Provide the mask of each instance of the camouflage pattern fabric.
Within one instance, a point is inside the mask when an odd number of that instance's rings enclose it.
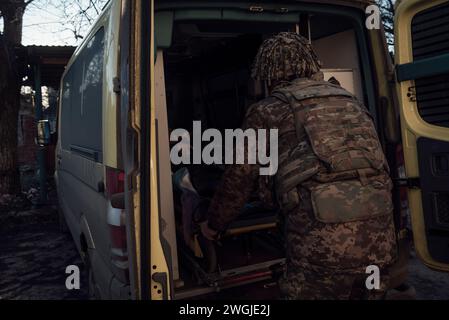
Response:
[[[290,268],[287,275],[279,282],[281,292],[286,293],[283,298],[287,300],[295,300],[299,299],[304,300],[379,300],[384,299],[388,288],[390,276],[386,273],[380,274],[380,288],[375,290],[368,290],[365,283],[367,275],[356,270],[340,271],[336,271],[308,264],[304,264],[294,269]]]
[[[287,80],[299,77],[310,77],[321,69],[321,64],[308,40],[300,35],[290,32],[283,32],[264,41],[257,54],[252,70],[252,77],[256,80],[261,80],[268,81],[269,83],[280,80]]]
[[[373,125],[362,106],[351,96],[333,96],[323,87],[307,98],[298,100],[298,105],[290,101],[290,97],[298,98],[302,93],[297,89],[307,83],[311,85],[323,85],[323,74],[316,73],[309,78],[298,79],[292,82],[282,82],[274,91],[283,91],[285,98],[272,96],[250,107],[242,129],[279,129],[279,171],[273,180],[259,175],[259,165],[231,165],[226,171],[209,209],[209,226],[216,230],[225,230],[228,224],[235,219],[255,188],[265,195],[270,194],[269,190],[274,187],[284,220],[287,267],[287,271],[280,283],[282,294],[287,299],[350,299],[381,297],[388,284],[388,277],[381,277],[381,291],[367,292],[362,279],[366,279],[366,266],[375,265],[384,271],[395,261],[397,252],[391,200],[391,184],[385,159]],[[326,109],[319,106],[329,107],[329,114]]]
[[[354,279],[360,276],[369,265],[377,265],[380,269],[385,269],[394,262],[397,254],[395,232],[390,198],[374,197],[370,202],[370,206],[362,209],[369,214],[371,209],[377,207],[387,210],[377,217],[366,217],[362,220],[342,223],[326,223],[318,220],[314,211],[310,192],[324,184],[314,179],[317,175],[311,176],[298,187],[278,196],[285,222],[285,235],[287,266],[287,273],[281,283],[282,294],[289,299],[310,299],[318,297],[318,293],[322,292],[321,298],[348,297],[337,294],[341,288],[341,279]],[[231,165],[225,173],[209,209],[209,226],[216,230],[225,230],[228,224],[237,218],[239,212],[255,188],[265,194],[271,194],[263,190],[271,188],[273,181],[259,175],[259,165]],[[292,151],[303,155],[303,160],[296,168],[297,172],[316,172],[312,169],[317,163],[316,157],[306,138],[298,144],[293,113],[286,103],[272,96],[249,108],[243,128],[265,129],[274,128],[279,129],[279,154],[285,156]],[[389,194],[391,185],[386,171],[375,178],[379,180],[380,191]],[[333,199],[338,193],[327,194],[324,192],[320,201],[332,208]],[[320,274],[315,274],[311,271],[305,271],[303,265],[320,267]],[[299,290],[305,286],[312,288],[317,285],[312,296],[310,290]],[[320,103],[319,99],[310,99],[309,103]],[[325,270],[330,275],[326,278],[322,276]],[[327,178],[326,173],[322,173],[321,178]],[[350,204],[347,212],[352,212]],[[282,159],[280,159],[280,169],[282,166]],[[318,171],[322,168],[318,164]],[[315,278],[317,282],[310,280]]]

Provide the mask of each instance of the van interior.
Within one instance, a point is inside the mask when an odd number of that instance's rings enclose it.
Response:
[[[282,272],[285,263],[282,234],[282,220],[276,208],[260,201],[256,191],[240,214],[239,218],[230,225],[226,233],[215,244],[201,237],[198,224],[203,219],[224,170],[221,165],[171,165],[169,157],[169,137],[172,130],[180,128],[191,131],[193,121],[201,121],[203,129],[214,128],[221,130],[239,128],[248,107],[266,96],[264,85],[251,79],[250,72],[253,60],[262,41],[271,35],[283,31],[300,32],[311,40],[322,63],[325,79],[336,78],[341,85],[367,103],[365,92],[359,45],[354,24],[350,19],[333,15],[303,15],[298,13],[298,22],[270,22],[211,20],[174,20],[172,36],[169,47],[158,49],[156,64],[156,112],[158,120],[159,153],[161,188],[160,192],[161,214],[166,226],[163,233],[171,247],[171,266],[176,298],[192,298],[202,296],[228,288],[240,287],[254,283],[275,283],[274,278]],[[192,186],[196,193],[192,194]],[[275,290],[267,290],[274,294]]]

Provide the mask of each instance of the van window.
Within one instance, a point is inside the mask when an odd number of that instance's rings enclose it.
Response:
[[[63,83],[61,125],[61,130],[62,148],[80,154],[98,162],[102,162],[102,109],[104,45],[104,29],[102,28],[93,36],[88,41],[88,42],[70,68],[65,77]]]

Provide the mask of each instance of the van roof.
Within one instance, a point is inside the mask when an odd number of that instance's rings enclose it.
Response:
[[[355,7],[365,9],[367,5],[376,4],[375,0],[298,0],[294,1],[284,1],[278,5],[286,4],[290,4],[307,3],[312,4],[316,3],[318,4],[335,5],[339,5]],[[170,0],[158,1],[156,0],[155,3],[156,9],[159,7],[165,8],[167,5],[172,7],[174,6],[185,7],[189,7],[189,1]],[[253,1],[246,1],[224,0],[222,1],[231,4],[233,1],[237,4],[241,4],[245,2],[248,2],[248,4],[254,5]],[[278,2],[273,0],[263,0],[256,3],[260,4],[278,4]],[[204,1],[206,6],[212,7],[219,5],[220,0],[215,3],[208,1]],[[199,1],[194,1],[195,5],[198,6]]]
[[[320,2],[328,4],[334,4],[332,3],[338,4],[351,5],[355,6],[359,6],[361,5],[365,7],[365,6],[373,4],[375,4],[377,3],[373,0],[330,0],[326,1],[318,0],[307,0],[303,2]]]

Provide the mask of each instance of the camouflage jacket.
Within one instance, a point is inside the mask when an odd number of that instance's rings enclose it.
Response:
[[[228,224],[236,218],[251,194],[257,187],[264,195],[269,195],[267,191],[275,184],[277,199],[285,216],[287,256],[293,265],[301,265],[305,261],[309,264],[341,269],[352,269],[373,264],[384,266],[392,263],[396,255],[396,242],[392,211],[391,184],[386,163],[378,141],[377,135],[373,136],[374,125],[364,117],[361,128],[353,128],[351,135],[358,138],[351,144],[356,144],[359,138],[372,147],[374,173],[367,169],[345,171],[342,177],[339,171],[333,172],[328,169],[333,166],[345,168],[346,162],[344,157],[336,164],[332,163],[332,154],[327,154],[330,158],[328,165],[323,165],[323,161],[318,161],[316,151],[322,146],[329,146],[326,139],[338,140],[339,136],[323,136],[318,134],[311,138],[306,135],[304,128],[298,128],[292,106],[281,99],[272,96],[254,105],[249,109],[242,129],[279,129],[279,171],[273,180],[259,175],[259,165],[231,165],[226,171],[209,209],[209,226],[216,230],[225,230]],[[346,97],[309,97],[304,103],[308,106],[320,106],[324,104],[334,107],[343,106],[362,114],[358,103]],[[351,151],[350,155],[354,163],[362,163],[358,154]],[[282,170],[294,162],[294,171]],[[293,181],[286,185],[277,181]],[[350,124],[353,118],[344,120]],[[319,141],[313,146],[315,137]],[[293,86],[299,83],[301,79],[294,82]],[[288,84],[287,91],[292,90]],[[369,140],[365,139],[368,132]],[[269,196],[264,198],[270,200]]]
[[[210,206],[208,215],[209,219],[209,226],[215,230],[224,231],[228,224],[234,220],[250,197],[254,190],[258,190],[260,200],[269,206],[274,206],[276,201],[273,197],[273,186],[274,182],[273,177],[263,176],[259,176],[259,164],[251,164],[247,164],[240,165],[233,165],[228,167],[223,176],[212,201]],[[288,132],[292,132],[294,127],[294,116],[287,104],[274,97],[269,97],[249,107],[242,126],[242,130],[251,129],[278,129],[281,136],[283,131]],[[298,145],[298,140],[294,137],[279,138],[279,149],[293,149],[293,145]],[[323,75],[320,71],[312,79],[318,81],[323,79]],[[286,87],[291,84],[288,82],[282,82],[275,89]],[[301,141],[299,145],[306,145],[305,141]],[[267,147],[269,150],[269,140]]]

